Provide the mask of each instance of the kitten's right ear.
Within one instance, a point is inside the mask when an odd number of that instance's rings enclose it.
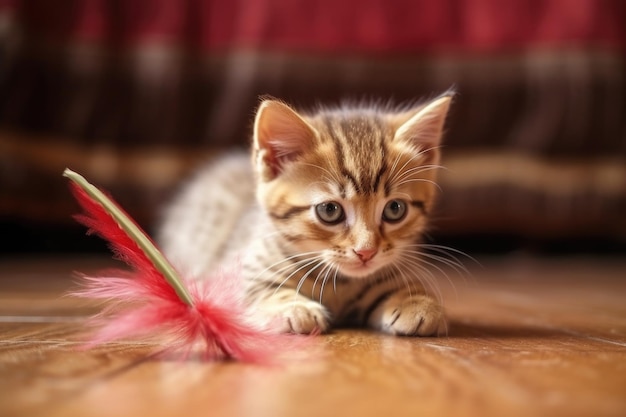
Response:
[[[453,92],[448,92],[423,106],[419,107],[414,111],[403,114],[398,117],[402,124],[397,129],[393,140],[402,141],[410,145],[419,152],[427,163],[438,164],[439,158],[439,148],[443,132],[444,124],[453,96]]]
[[[263,180],[268,181],[273,179],[282,171],[285,164],[295,159],[310,147],[316,134],[314,129],[293,110],[287,105],[277,100],[264,100],[258,108],[254,125],[254,154],[255,162]]]

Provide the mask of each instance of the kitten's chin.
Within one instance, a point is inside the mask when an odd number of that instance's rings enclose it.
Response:
[[[344,264],[339,268],[342,275],[348,278],[352,278],[357,279],[366,278],[374,274],[381,269],[381,265],[365,264]]]

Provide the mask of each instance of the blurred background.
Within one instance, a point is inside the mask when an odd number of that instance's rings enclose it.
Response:
[[[562,253],[626,253],[626,2],[617,0],[427,0],[0,0],[0,255],[105,250],[99,239],[83,237],[85,231],[70,218],[77,208],[60,173],[69,166],[108,191],[148,230],[152,230],[162,207],[180,181],[204,161],[229,148],[248,146],[253,114],[261,95],[270,94],[303,109],[348,98],[403,102],[432,97],[454,86],[459,93],[448,121],[441,183],[443,190],[431,233],[433,240],[468,251]]]

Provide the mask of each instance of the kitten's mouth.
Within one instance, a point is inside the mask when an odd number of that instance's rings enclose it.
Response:
[[[352,277],[364,277],[370,275],[379,269],[379,265],[373,261],[369,260],[365,262],[358,261],[360,262],[348,263],[344,264],[341,268],[342,272],[346,275]]]

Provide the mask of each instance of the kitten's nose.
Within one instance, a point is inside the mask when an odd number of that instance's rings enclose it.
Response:
[[[359,258],[362,262],[366,262],[370,260],[377,254],[378,250],[377,248],[363,248],[365,249],[354,250],[355,253]]]

